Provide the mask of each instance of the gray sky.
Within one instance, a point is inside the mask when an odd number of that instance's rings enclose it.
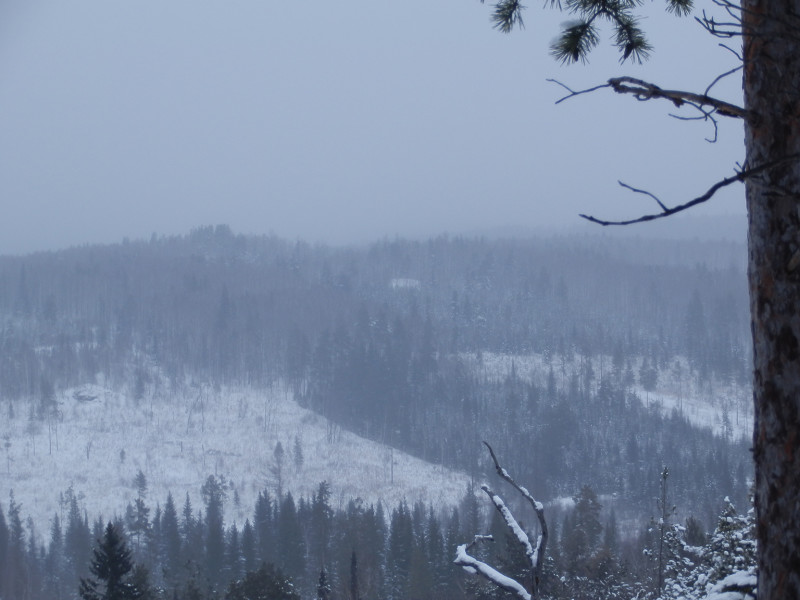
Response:
[[[506,229],[579,226],[579,211],[606,217],[635,216],[656,206],[617,187],[617,178],[655,192],[668,204],[689,199],[730,173],[743,154],[740,123],[722,123],[720,143],[708,145],[709,126],[670,119],[666,103],[639,103],[606,90],[554,106],[562,91],[544,80],[553,76],[578,89],[623,73],[643,77],[666,87],[703,91],[716,75],[738,64],[693,22],[666,14],[660,1],[649,7],[645,26],[657,51],[646,66],[620,65],[606,42],[586,66],[560,67],[547,53],[563,16],[530,3],[525,30],[505,36],[490,28],[490,6],[475,1],[435,0],[309,2],[173,0],[2,0],[0,7],[0,254],[185,232],[198,225],[228,223],[237,231],[337,243],[401,235],[424,235]],[[743,187],[734,187],[702,212],[744,213]],[[741,82],[736,76],[714,89],[719,94],[740,103]]]

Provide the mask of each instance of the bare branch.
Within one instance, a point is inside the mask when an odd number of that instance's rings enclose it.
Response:
[[[707,110],[697,104],[689,102],[688,105],[696,109],[700,114],[700,115],[692,117],[670,113],[669,116],[678,120],[685,121],[710,121],[714,130],[714,135],[710,138],[705,138],[706,141],[710,143],[716,143],[718,140],[719,129],[717,120],[714,116],[714,110]]]
[[[573,90],[567,86],[563,83],[555,79],[550,78],[545,81],[554,83],[562,87],[567,90],[569,94],[557,100],[554,104],[558,104],[566,100],[578,95],[590,93],[596,91],[600,89],[611,87],[611,84],[609,83],[598,85],[594,87],[582,90],[577,91]]]
[[[738,52],[733,49],[727,45],[720,42],[719,46],[727,50],[733,54],[739,60],[743,62],[743,57],[740,52]]]
[[[718,114],[734,118],[747,118],[747,112],[744,108],[707,95],[678,90],[668,90],[636,78],[625,76],[611,79],[607,81],[615,92],[633,95],[638,101],[646,101],[657,98],[669,100],[676,106],[680,107],[688,103],[694,103],[701,106],[707,106],[713,109]]]
[[[721,189],[737,182],[743,182],[781,164],[795,161],[800,159],[800,154],[795,154],[776,161],[772,161],[752,168],[746,168],[739,171],[733,176],[724,179],[714,184],[702,195],[682,204],[662,209],[661,213],[648,214],[634,219],[619,221],[611,221],[599,219],[593,216],[582,214],[578,215],[589,221],[603,226],[616,225],[627,225],[655,220],[673,215],[709,200]],[[619,181],[621,186],[636,192],[648,195],[656,199],[660,206],[665,206],[653,194],[636,189]]]
[[[638,193],[646,195],[654,199],[663,211],[669,210],[662,202],[659,198],[650,192],[645,190],[635,188],[621,181],[617,181],[619,185],[635,193]]]
[[[708,96],[708,94],[713,87],[715,85],[721,80],[728,76],[729,76],[743,69],[743,65],[740,65],[728,71],[717,76],[706,89],[703,96]],[[723,46],[722,44],[719,45]]]

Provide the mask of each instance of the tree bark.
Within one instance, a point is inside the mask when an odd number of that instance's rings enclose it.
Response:
[[[748,179],[746,185],[749,221],[748,264],[754,359],[753,391],[755,408],[754,450],[755,468],[755,501],[759,550],[758,600],[800,598],[800,164],[797,159],[778,162],[800,152],[800,0],[743,0],[744,65],[745,129],[746,160],[749,166],[779,162],[760,176]]]

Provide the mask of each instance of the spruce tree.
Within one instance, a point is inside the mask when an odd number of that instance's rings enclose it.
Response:
[[[257,562],[256,558],[257,554],[255,534],[254,530],[249,519],[247,519],[243,528],[241,536],[241,550],[243,565],[245,572],[255,570]]]
[[[317,588],[317,600],[329,600],[331,593],[331,588],[327,578],[327,574],[323,566],[320,572]]]
[[[133,564],[130,552],[126,546],[124,541],[114,525],[109,521],[102,539],[98,541],[98,547],[94,550],[90,568],[92,578],[81,578],[79,592],[82,600],[138,600],[142,595],[139,589],[132,581]]]

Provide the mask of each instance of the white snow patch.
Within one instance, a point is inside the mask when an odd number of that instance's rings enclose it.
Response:
[[[390,287],[393,289],[421,289],[421,284],[420,280],[416,279],[408,278],[395,278],[390,281]]]
[[[230,484],[226,504],[226,524],[241,523],[251,517],[258,492],[267,488],[274,498],[277,486],[273,471],[275,444],[280,441],[285,451],[283,490],[309,497],[323,479],[330,483],[333,508],[343,508],[351,498],[360,498],[367,503],[383,502],[389,509],[402,500],[430,503],[435,507],[455,505],[464,496],[469,476],[434,465],[345,431],[312,411],[301,408],[281,387],[265,392],[249,389],[224,389],[218,393],[206,387],[168,398],[146,399],[137,404],[123,394],[93,384],[64,391],[58,397],[61,418],[50,421],[29,420],[26,415],[0,421],[0,474],[0,502],[5,508],[12,490],[24,516],[31,516],[39,533],[47,533],[52,515],[65,516],[65,507],[59,503],[60,494],[71,486],[91,519],[124,514],[126,504],[137,498],[134,477],[141,468],[148,481],[147,503],[154,510],[157,503],[163,504],[171,491],[179,511],[188,492],[195,510],[201,508],[200,488],[209,475],[223,476]],[[298,470],[292,454],[297,436],[305,459]],[[234,489],[240,501],[234,504]]]
[[[699,385],[692,374],[691,366],[685,358],[677,358],[668,369],[659,370],[656,390],[648,391],[636,384],[631,388],[640,398],[645,405],[659,408],[666,416],[675,410],[695,426],[709,428],[717,434],[727,434],[731,439],[748,438],[752,435],[753,419],[752,392],[749,386],[741,386],[724,380]],[[605,373],[609,373],[613,367],[613,359],[609,356],[595,356],[591,360],[576,354],[571,360],[560,357],[550,358],[541,354],[520,355],[486,352],[476,353],[461,353],[460,358],[473,369],[476,374],[488,381],[500,381],[509,376],[513,370],[521,380],[545,386],[550,372],[554,374],[556,386],[560,389],[565,389],[572,374],[578,372],[590,362],[594,376],[593,383],[597,387]],[[633,360],[632,369],[637,378],[643,358]]]

